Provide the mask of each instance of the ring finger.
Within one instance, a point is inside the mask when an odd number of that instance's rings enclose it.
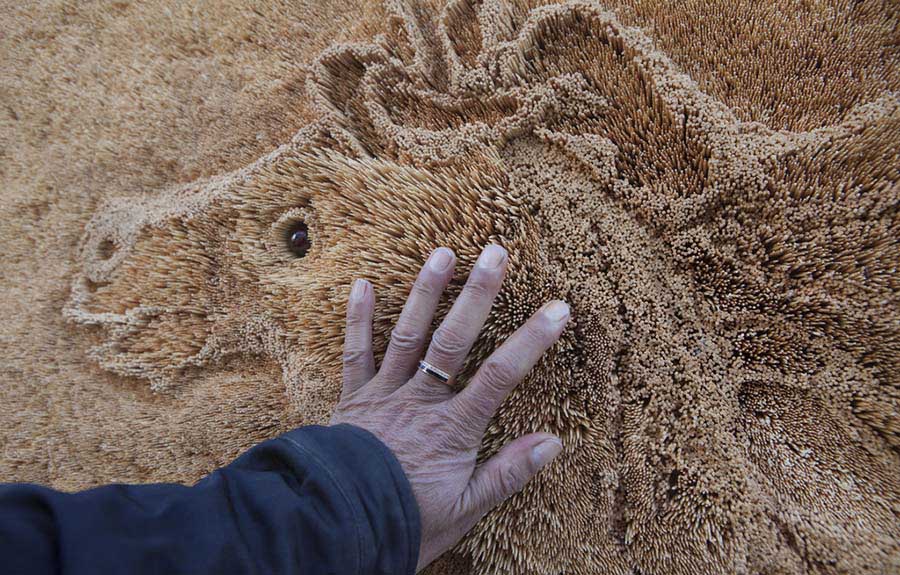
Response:
[[[433,252],[419,273],[401,313],[397,323],[391,333],[389,343],[379,373],[389,392],[399,387],[411,377],[425,344],[429,328],[442,293],[452,274],[455,257],[452,251],[444,247],[440,247]]]

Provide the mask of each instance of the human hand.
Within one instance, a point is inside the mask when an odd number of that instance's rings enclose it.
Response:
[[[354,282],[348,305],[343,364],[343,393],[330,422],[354,424],[374,434],[395,454],[407,476],[419,508],[422,528],[418,572],[454,544],[486,513],[521,488],[562,450],[561,440],[548,433],[528,434],[511,442],[489,460],[476,467],[476,457],[489,420],[512,389],[524,378],[544,352],[557,341],[569,317],[568,305],[560,301],[549,302],[512,335],[483,363],[465,388],[456,395],[448,384],[417,369],[438,302],[453,273],[455,257],[447,247],[435,249],[419,274],[396,325],[380,369],[376,370],[372,349],[373,288],[364,279]],[[453,376],[458,372],[486,319],[506,271],[507,253],[501,246],[490,245],[482,252],[462,292],[431,339],[424,361]]]

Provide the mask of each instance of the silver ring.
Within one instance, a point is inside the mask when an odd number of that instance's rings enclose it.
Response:
[[[435,378],[445,384],[449,382],[450,378],[450,375],[423,360],[420,360],[418,365],[418,369],[426,374]]]

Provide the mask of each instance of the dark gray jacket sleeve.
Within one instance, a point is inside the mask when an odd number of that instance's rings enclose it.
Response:
[[[171,484],[105,486],[78,493],[63,493],[35,485],[17,484],[0,485],[0,563],[3,573],[20,574],[274,574],[414,574],[420,545],[420,524],[416,503],[404,473],[391,451],[369,432],[350,425],[329,427],[313,426],[301,428],[254,447],[227,466],[217,470],[191,487]]]

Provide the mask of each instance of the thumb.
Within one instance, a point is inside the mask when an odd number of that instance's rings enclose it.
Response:
[[[474,515],[476,521],[503,501],[523,488],[527,482],[560,453],[563,447],[559,438],[549,433],[533,433],[519,438],[507,444],[494,456],[476,469],[466,489],[463,499],[467,505],[467,512]]]

